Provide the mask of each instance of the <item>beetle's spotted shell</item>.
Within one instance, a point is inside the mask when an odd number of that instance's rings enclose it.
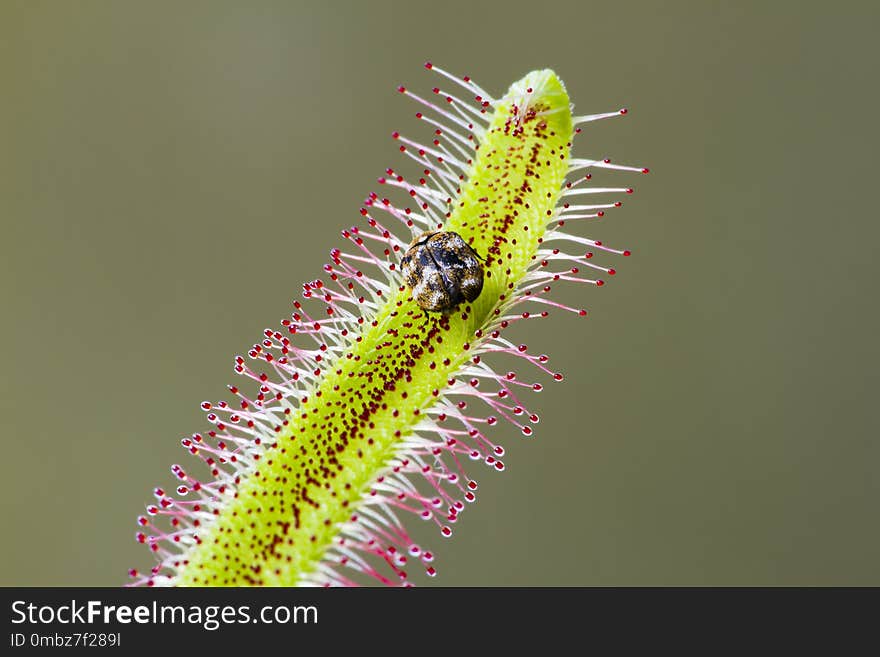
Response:
[[[412,291],[413,298],[423,310],[435,312],[448,312],[463,302],[471,302],[480,295],[483,285],[483,266],[474,250],[456,233],[449,231],[422,234],[413,240],[401,261],[402,270],[405,281]]]

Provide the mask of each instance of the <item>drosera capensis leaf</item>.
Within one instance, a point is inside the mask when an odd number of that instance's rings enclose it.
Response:
[[[580,124],[626,114],[626,109],[574,118],[564,83],[550,70],[533,71],[512,85],[502,98],[494,99],[467,77],[457,78],[427,63],[451,89],[436,87],[426,96],[398,88],[421,106],[417,116],[430,125],[431,138],[423,144],[394,133],[400,152],[418,164],[414,179],[389,169],[379,183],[407,200],[400,205],[379,194],[370,194],[361,210],[363,225],[342,231],[347,248],[334,250],[321,278],[303,285],[303,299],[278,329],[266,329],[260,342],[235,360],[234,370],[255,385],[230,387],[229,401],[202,402],[212,429],[182,440],[183,446],[206,464],[212,476],[202,482],[178,464],[171,468],[178,481],[175,492],[157,489],[136,537],[158,557],[148,572],[130,571],[134,584],[191,586],[411,584],[407,571],[419,567],[434,576],[433,552],[413,542],[406,527],[416,516],[437,525],[440,535],[448,537],[462,510],[476,499],[477,484],[470,474],[481,466],[503,471],[503,448],[492,440],[494,424],[507,420],[529,437],[538,418],[521,399],[544,385],[491,369],[492,354],[509,353],[535,366],[545,379],[563,379],[548,364],[550,358],[506,339],[504,330],[517,321],[545,318],[555,309],[587,314],[550,299],[551,286],[561,281],[600,285],[616,270],[592,262],[595,255],[630,255],[568,230],[621,205],[614,195],[632,193],[632,188],[590,186],[593,169],[614,169],[647,173],[646,169],[613,164],[607,159],[572,159],[571,144]],[[415,302],[400,273],[400,259],[413,237],[433,230],[455,231],[484,259],[484,285],[480,296],[448,313],[426,313]]]

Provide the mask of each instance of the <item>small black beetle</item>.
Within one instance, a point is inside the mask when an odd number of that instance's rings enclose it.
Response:
[[[424,311],[443,312],[450,311],[464,301],[471,302],[479,296],[483,287],[483,266],[477,253],[456,233],[449,231],[437,231],[422,234],[412,241],[401,261],[404,279],[411,289],[414,300]]]

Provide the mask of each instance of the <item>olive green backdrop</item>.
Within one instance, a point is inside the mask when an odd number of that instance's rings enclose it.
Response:
[[[450,542],[429,531],[427,539],[438,554],[439,585],[880,584],[878,502],[878,215],[875,199],[878,100],[875,3],[547,2],[462,3],[12,2],[0,1],[0,438],[2,442],[0,585],[117,585],[129,566],[148,567],[152,558],[134,540],[135,520],[156,484],[171,484],[170,464],[196,462],[179,447],[180,437],[206,427],[199,401],[222,398],[234,378],[231,360],[285,316],[303,281],[314,278],[385,167],[403,164],[389,133],[396,129],[424,136],[413,105],[394,91],[399,83],[427,91],[436,79],[421,68],[424,59],[473,78],[496,95],[531,68],[551,67],[561,74],[581,114],[629,106],[628,117],[587,127],[576,153],[652,167],[651,176],[621,175],[616,181],[637,188],[624,207],[593,227],[592,236],[634,251],[604,289],[567,289],[562,296],[592,310],[589,321],[559,315],[521,327],[518,336],[537,351],[547,351],[568,377],[531,400],[543,419],[530,442],[508,427],[498,432],[509,449],[505,473],[480,472],[480,501],[463,515]]]

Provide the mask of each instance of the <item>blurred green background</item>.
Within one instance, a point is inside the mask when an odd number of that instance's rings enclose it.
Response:
[[[876,409],[878,394],[878,225],[874,191],[878,138],[877,3],[572,2],[559,3],[30,2],[0,1],[0,222],[2,514],[0,585],[114,585],[126,582],[126,568],[152,565],[150,554],[134,542],[135,520],[156,484],[171,484],[170,464],[196,462],[179,447],[179,438],[207,426],[198,402],[225,397],[233,359],[288,313],[302,281],[314,278],[385,167],[403,164],[389,133],[427,134],[396,85],[428,91],[437,79],[422,69],[424,59],[474,79],[497,96],[531,68],[553,67],[564,80],[580,114],[630,107],[628,118],[587,126],[575,153],[652,167],[651,176],[619,175],[614,181],[637,188],[623,208],[589,229],[592,237],[633,250],[605,289],[566,289],[562,297],[592,310],[589,321],[559,315],[521,327],[517,335],[537,351],[547,351],[568,377],[532,400],[543,419],[529,442],[508,426],[496,433],[508,447],[504,474],[478,470],[481,500],[463,515],[450,542],[428,533],[442,585],[880,585]]]

